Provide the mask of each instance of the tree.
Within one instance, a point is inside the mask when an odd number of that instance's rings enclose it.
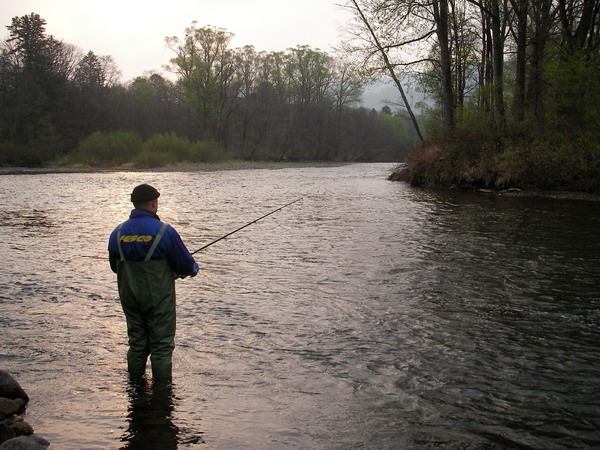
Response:
[[[67,105],[63,100],[66,86],[65,69],[69,65],[64,56],[72,54],[64,49],[63,44],[45,33],[46,22],[37,14],[33,13],[25,16],[12,18],[12,25],[7,27],[10,33],[5,50],[5,58],[10,61],[11,78],[14,82],[11,99],[2,106],[10,129],[9,136],[11,144],[26,145],[30,154],[23,154],[23,162],[41,160],[43,151],[49,157],[68,146],[71,142],[69,138],[70,132],[61,133],[59,124],[64,124]]]
[[[525,97],[525,107],[530,110],[540,123],[545,122],[544,93],[547,89],[547,84],[544,80],[543,67],[547,54],[546,50],[555,20],[555,11],[552,5],[554,0],[539,0],[531,2],[529,10],[529,47],[525,50],[530,53],[528,66],[525,71],[528,73]]]
[[[54,42],[52,37],[46,36],[45,31],[46,21],[41,18],[38,14],[33,13],[20,17],[13,17],[11,26],[7,26],[10,33],[10,37],[7,42],[13,44],[10,53],[16,56],[17,65],[25,72],[42,74],[51,71],[52,67],[51,48]]]
[[[526,73],[528,33],[529,0],[509,0],[516,18],[516,25],[510,28],[516,47],[516,59],[515,82],[513,106],[513,119],[517,122],[523,121],[525,116]]]
[[[220,141],[224,141],[224,132],[227,128],[227,121],[231,111],[232,104],[231,99],[236,95],[239,88],[235,83],[235,58],[233,52],[227,49],[233,35],[225,30],[212,27],[198,28],[194,24],[186,29],[183,41],[176,37],[166,38],[167,46],[176,53],[167,69],[179,75],[179,81],[184,89],[186,101],[189,107],[198,114],[199,137]]]
[[[491,60],[491,77],[486,77],[486,81],[491,84],[491,102],[493,106],[494,118],[498,130],[503,131],[505,127],[504,72],[504,55],[506,36],[506,31],[509,13],[506,0],[467,0],[471,3],[479,8],[482,19],[482,35],[485,35],[488,43],[484,56],[486,65],[490,66],[489,60]]]
[[[105,85],[105,76],[103,68],[99,59],[92,51],[89,51],[79,62],[73,74],[73,82],[78,86],[83,89],[97,90],[103,88]]]
[[[448,0],[432,0],[433,17],[435,24],[435,30],[438,42],[440,57],[440,64],[442,83],[442,102],[444,126],[448,130],[454,129],[454,113],[455,107],[453,89],[452,69],[450,41],[450,21],[448,7]]]
[[[386,71],[396,85],[419,138],[424,141],[417,119],[413,112],[399,77],[395,69],[402,66],[406,67],[421,63],[422,59],[406,63],[393,62],[390,56],[390,50],[399,50],[420,42],[425,41],[433,34],[434,30],[416,26],[412,21],[412,15],[408,13],[413,7],[412,3],[400,1],[387,2],[378,0],[364,1],[366,8],[360,5],[359,0],[349,0],[349,8],[354,12],[359,29],[352,32],[355,38],[362,40],[363,45],[358,47],[346,44],[345,48],[347,52],[360,51],[365,54],[365,66],[368,66],[374,55],[379,55],[380,63],[374,68],[377,72]],[[411,34],[406,38],[398,38],[398,30],[407,30]],[[382,42],[383,38],[393,39],[388,43]]]
[[[340,153],[342,142],[342,135],[343,115],[352,106],[358,104],[361,98],[365,81],[361,79],[356,75],[358,71],[354,63],[338,58],[338,62],[334,66],[335,75],[332,85],[332,93],[335,111],[336,127],[335,125],[336,136],[334,142],[332,159],[338,159]]]
[[[38,14],[13,18],[8,39],[0,43],[0,163],[39,164],[76,148],[83,138],[97,133],[134,132],[144,139],[159,134],[172,136],[176,133],[184,139],[211,141],[211,149],[234,148],[241,158],[302,160],[307,159],[372,160],[395,156],[395,141],[404,138],[389,129],[401,122],[376,113],[364,121],[354,107],[360,98],[364,82],[355,65],[317,49],[301,45],[281,52],[256,52],[252,46],[230,49],[233,34],[220,28],[189,26],[183,38],[171,37],[165,41],[175,54],[167,68],[178,78],[173,82],[156,73],[143,74],[124,86],[119,81],[120,72],[111,56],[101,56],[55,39],[44,31],[46,23]]]

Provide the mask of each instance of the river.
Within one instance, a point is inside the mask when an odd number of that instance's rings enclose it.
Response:
[[[600,202],[517,197],[411,188],[406,183],[386,181],[391,164],[356,164],[343,166],[196,172],[132,172],[11,175],[0,176],[0,250],[3,261],[0,271],[0,367],[11,371],[31,397],[25,418],[56,448],[328,448],[527,448],[531,449],[598,448],[600,438]],[[178,316],[173,387],[129,386],[125,366],[126,330],[113,275],[105,258],[108,235],[130,212],[129,192],[139,183],[150,183],[160,190],[159,216],[177,229],[191,251],[297,198],[303,199],[199,253],[200,275],[177,282]]]

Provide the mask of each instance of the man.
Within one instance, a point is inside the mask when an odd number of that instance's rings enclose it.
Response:
[[[172,372],[172,356],[176,326],[175,285],[175,278],[197,275],[199,267],[174,228],[160,221],[157,215],[159,192],[147,183],[134,188],[131,198],[134,208],[128,220],[120,225],[111,233],[108,246],[110,267],[117,275],[119,296],[126,317],[129,342],[127,357],[128,371],[131,377],[140,377],[144,375],[148,356],[150,356],[153,379],[158,380],[170,380]]]

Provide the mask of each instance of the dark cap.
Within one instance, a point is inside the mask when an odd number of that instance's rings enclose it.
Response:
[[[131,194],[131,202],[136,203],[141,203],[156,199],[160,196],[160,193],[153,187],[147,184],[142,184],[137,186],[136,186]]]

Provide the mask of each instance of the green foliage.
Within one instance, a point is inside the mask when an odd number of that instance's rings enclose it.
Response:
[[[157,168],[172,165],[178,162],[178,160],[174,152],[166,151],[157,151],[149,148],[145,148],[134,158],[133,163],[136,168]]]
[[[169,159],[173,159],[176,161],[187,161],[191,160],[191,150],[192,144],[188,139],[182,138],[172,133],[166,134],[155,134],[143,143],[142,153],[147,152],[150,154],[173,154]]]
[[[45,33],[45,21],[35,14],[13,19],[9,39],[0,44],[0,163],[38,165],[48,161],[104,167],[134,164],[145,167],[192,162],[219,161],[236,157],[255,160],[361,160],[368,161],[397,159],[412,142],[411,131],[406,129],[404,119],[392,118],[388,120],[354,107],[360,99],[363,84],[354,65],[317,49],[302,45],[282,52],[256,52],[253,47],[229,48],[233,34],[217,28],[187,28],[184,39],[168,38],[167,43],[175,53],[170,69],[178,77],[173,82],[155,74],[138,77],[126,85],[117,84],[118,72],[109,56],[100,56],[93,53],[79,54],[71,44],[60,42]]]
[[[591,128],[600,129],[600,78],[597,74],[600,70],[600,63],[596,60],[592,60],[584,54],[578,52],[569,54],[562,54],[560,58],[553,59],[547,62],[545,69],[547,81],[553,88],[552,95],[547,97],[547,104],[553,122],[560,125],[566,123],[570,126],[583,130]]]
[[[208,163],[221,162],[231,159],[231,157],[224,149],[213,142],[209,141],[198,141],[193,143],[190,150],[190,161],[195,162],[204,162]]]
[[[76,152],[66,158],[63,162],[81,163],[95,167],[104,167],[117,166],[125,163],[129,161],[140,151],[142,144],[140,137],[133,133],[124,132],[110,133],[97,132],[82,140]]]
[[[84,165],[94,167],[114,167],[127,164],[132,164],[138,168],[156,168],[188,162],[217,162],[232,159],[221,147],[212,142],[203,141],[192,142],[173,133],[155,134],[144,142],[137,134],[124,132],[108,133],[97,132],[82,140],[76,151],[62,158],[59,162],[63,164],[69,164]],[[0,151],[4,149],[0,145]],[[14,154],[15,150],[10,154]]]
[[[458,128],[452,135],[446,134],[442,137],[423,146],[409,158],[408,165],[411,182],[416,185],[453,185],[466,188],[478,187],[482,188],[503,189],[514,187],[532,189],[555,190],[573,190],[600,193],[600,136],[592,132],[569,135],[562,130],[546,131],[537,134],[533,131],[503,141],[498,135],[483,128],[477,129]]]
[[[230,159],[226,153],[217,145],[212,142],[206,141],[199,141],[192,143],[187,139],[179,137],[173,133],[167,134],[156,134],[144,142],[141,151],[133,160],[135,166],[141,168],[153,168],[166,166],[184,162],[218,162]]]
[[[554,190],[575,190],[593,192],[600,192],[600,139],[597,135],[590,133],[579,133],[568,138],[564,133],[547,133],[524,146],[517,148],[517,154],[524,167],[522,183],[529,187]]]

